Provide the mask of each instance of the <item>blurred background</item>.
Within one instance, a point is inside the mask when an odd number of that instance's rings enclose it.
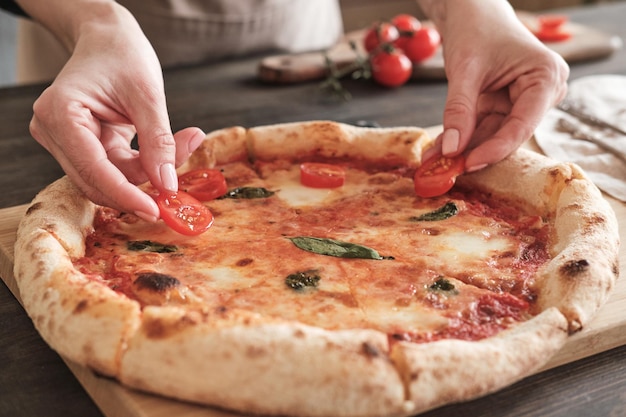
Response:
[[[364,28],[374,21],[389,18],[399,13],[411,13],[421,18],[420,12],[414,0],[339,0],[343,10],[344,30],[349,31]],[[19,33],[28,22],[21,21],[13,15],[0,11],[0,87],[8,86],[36,81],[30,78],[19,65],[20,58],[18,44]],[[625,1],[623,0],[509,0],[515,9],[538,12],[563,7],[613,1]],[[49,53],[56,53],[58,45],[51,45]]]

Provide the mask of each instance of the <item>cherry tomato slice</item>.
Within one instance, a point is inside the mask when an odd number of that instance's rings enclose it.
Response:
[[[300,178],[302,185],[314,188],[336,188],[342,186],[345,181],[345,171],[343,167],[331,164],[307,162],[300,165]]]
[[[210,210],[198,200],[183,191],[176,192],[162,192],[156,197],[156,202],[160,210],[161,217],[166,224],[175,231],[183,235],[192,236],[198,235],[206,231],[213,223],[214,217]]]
[[[452,188],[456,181],[456,177],[464,172],[465,164],[465,158],[461,155],[454,157],[447,157],[440,155],[436,155],[423,163],[415,172],[414,181],[415,192],[419,197],[426,198],[438,196],[444,194]]]
[[[226,180],[221,171],[214,169],[200,169],[188,172],[179,176],[179,187],[182,191],[186,192],[195,198],[201,201],[208,201],[224,195],[228,190]]]

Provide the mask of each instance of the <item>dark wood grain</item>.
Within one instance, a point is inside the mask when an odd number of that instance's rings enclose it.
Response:
[[[349,122],[364,120],[376,121],[384,126],[405,125],[431,126],[441,123],[447,85],[441,82],[414,82],[397,90],[387,90],[368,83],[347,82],[346,86],[354,97],[348,102],[335,101],[320,93],[317,83],[285,87],[263,85],[255,80],[257,57],[248,59],[204,66],[167,70],[165,76],[171,122],[174,129],[195,125],[207,131],[230,125],[249,126],[299,120],[326,119]],[[453,405],[426,413],[425,417],[471,416],[546,417],[626,416],[626,346],[536,375],[490,396],[460,405]],[[5,285],[0,283],[0,416],[101,416],[100,412],[58,356],[41,340],[24,311]],[[0,165],[0,207],[8,207],[29,202],[40,189],[62,175],[59,165],[29,136],[28,127],[33,102],[46,86],[36,85],[0,89],[0,153],[3,161]],[[626,38],[626,2],[562,10],[573,20]],[[571,79],[601,73],[626,74],[626,51],[622,49],[607,59],[572,65]]]

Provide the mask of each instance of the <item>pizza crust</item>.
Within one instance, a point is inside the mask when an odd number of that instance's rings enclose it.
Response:
[[[614,212],[599,190],[576,164],[561,163],[525,149],[519,149],[514,155],[495,165],[476,173],[459,178],[459,183],[466,186],[483,188],[495,194],[509,196],[515,201],[526,205],[545,218],[553,221],[554,232],[550,250],[553,259],[538,274],[537,281],[540,291],[537,306],[540,312],[554,306],[567,317],[571,333],[581,330],[590,320],[601,305],[606,301],[619,273],[617,260],[620,243],[617,220]],[[525,187],[516,187],[512,191],[510,181],[512,174],[525,178]]]
[[[248,130],[248,138],[252,158],[262,160],[284,159],[291,160],[301,160],[321,158],[360,160],[372,162],[381,166],[404,166],[415,167],[419,165],[423,151],[431,142],[425,130],[417,127],[369,128],[327,121],[312,121],[253,127]]]
[[[78,189],[65,177],[51,185],[36,197],[20,223],[15,250],[15,272],[23,305],[43,338],[58,352],[65,357],[110,376],[117,375],[122,351],[125,341],[138,325],[140,318],[140,305],[89,279],[73,268],[71,257],[84,254],[84,237],[92,227],[95,206],[79,194]]]
[[[127,385],[158,392],[181,399],[208,404],[215,404],[230,409],[258,414],[306,416],[372,416],[401,414],[405,407],[404,388],[400,376],[386,354],[388,350],[386,334],[367,330],[329,331],[293,322],[274,321],[247,313],[235,312],[222,314],[173,308],[157,309],[151,307],[144,310],[142,326],[131,340],[122,361],[120,380]]]
[[[493,392],[521,379],[544,365],[545,359],[555,354],[565,342],[568,335],[566,318],[555,308],[551,308],[532,319],[493,337],[475,342],[460,340],[443,340],[428,344],[400,343],[391,355],[392,360],[397,364],[407,388],[408,397],[415,406],[414,412],[422,412],[448,403],[466,401]]]
[[[71,259],[85,254],[84,239],[92,226],[95,208],[65,177],[38,194],[20,224],[15,251],[15,273],[24,306],[44,339],[64,357],[116,378],[128,386],[163,395],[246,412],[302,416],[393,416],[408,415],[447,403],[467,400],[500,389],[541,367],[565,342],[568,334],[583,328],[607,297],[617,275],[617,252],[619,244],[615,215],[599,192],[575,165],[557,163],[534,153],[521,150],[499,164],[459,179],[460,186],[476,186],[498,195],[508,196],[554,222],[555,236],[551,248],[554,258],[541,272],[538,279],[538,316],[513,329],[477,342],[446,340],[427,344],[389,343],[386,334],[370,330],[329,331],[297,323],[233,311],[203,311],[196,308],[147,306],[141,309],[139,304],[82,275],[72,266]],[[416,167],[430,140],[420,128],[370,129],[320,121],[244,129],[237,127],[212,132],[182,170],[250,158],[347,158]],[[511,189],[511,177],[524,178],[525,187]]]

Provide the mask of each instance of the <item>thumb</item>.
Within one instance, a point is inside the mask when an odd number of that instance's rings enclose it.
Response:
[[[438,139],[442,154],[448,156],[455,156],[463,152],[468,145],[475,129],[477,113],[476,109],[479,92],[475,86],[479,83],[470,81],[464,76],[462,80],[452,77],[449,82],[448,89],[448,93],[443,115],[443,131]]]

